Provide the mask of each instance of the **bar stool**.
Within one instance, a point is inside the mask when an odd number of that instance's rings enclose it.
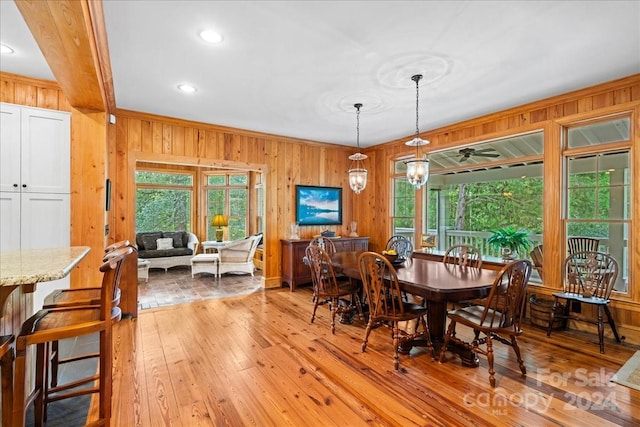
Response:
[[[13,400],[13,373],[14,351],[13,347],[14,339],[13,335],[0,336],[0,358],[2,402],[2,416],[1,418],[3,426],[11,426],[11,416]]]
[[[43,309],[60,308],[78,306],[100,306],[100,296],[101,286],[96,287],[88,287],[68,289],[57,289],[51,292],[44,300]],[[48,356],[51,362],[50,379],[50,383],[51,387],[56,387],[58,380],[59,365],[100,356],[98,353],[92,353],[72,356],[62,359],[59,358],[59,341],[51,341],[49,354]],[[115,250],[125,247],[131,247],[136,250],[127,239],[105,247],[104,263],[113,255]],[[121,292],[119,286],[114,290],[114,295],[112,304],[116,306],[119,305]]]
[[[24,322],[20,335],[16,339],[15,378],[14,382],[13,425],[17,427],[24,426],[26,408],[34,401],[35,426],[41,426],[46,416],[46,405],[50,402],[91,393],[99,393],[98,423],[108,426],[111,414],[112,380],[112,325],[114,320],[119,320],[122,314],[120,309],[112,304],[114,289],[119,286],[121,267],[126,257],[132,253],[134,249],[130,247],[124,247],[116,250],[100,267],[103,276],[99,306],[82,306],[40,310]],[[46,368],[47,364],[46,345],[51,342],[85,335],[99,332],[99,346],[100,350],[99,373],[83,379],[47,390],[46,385]],[[35,384],[34,391],[27,397],[25,384],[26,376],[26,350],[29,345],[36,345]],[[79,389],[75,387],[98,380],[99,385],[88,388]]]

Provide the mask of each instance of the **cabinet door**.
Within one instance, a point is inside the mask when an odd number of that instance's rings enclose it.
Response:
[[[20,201],[21,197],[20,193],[6,192],[0,192],[0,251],[16,249],[20,249]]]
[[[0,192],[20,192],[20,149],[21,145],[20,140],[20,108],[16,106],[0,103]]]
[[[21,247],[31,249],[70,246],[70,194],[54,194],[22,193],[20,222],[21,238]]]
[[[33,193],[61,193],[66,194],[70,193],[70,117],[68,113],[32,108],[22,108],[21,117],[21,183],[22,191]]]

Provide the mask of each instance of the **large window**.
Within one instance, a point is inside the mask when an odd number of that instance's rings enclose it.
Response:
[[[465,243],[478,247],[484,256],[499,257],[499,250],[486,244],[492,230],[508,226],[527,231],[531,240],[536,244],[542,241],[543,190],[543,132],[535,132],[476,144],[472,146],[430,154],[431,171],[424,198],[426,205],[423,209],[423,234],[433,234],[438,236],[438,249],[444,250],[451,245]]]
[[[144,170],[137,170],[136,175],[136,232],[155,231],[191,231],[192,226],[193,174]]]
[[[248,183],[248,173],[242,173],[206,173],[206,186],[205,186],[207,205],[207,240],[215,240],[215,235],[216,227],[211,226],[211,220],[215,214],[222,214],[226,216],[229,224],[224,231],[225,240],[235,240],[245,238],[248,233],[249,198]]]
[[[566,128],[564,157],[566,174],[565,181],[564,217],[567,237],[591,237],[599,239],[599,250],[609,253],[617,260],[620,270],[614,290],[623,293],[628,292],[629,256],[628,246],[631,212],[630,179],[631,175],[629,150],[626,146],[630,145],[630,118],[624,117]]]

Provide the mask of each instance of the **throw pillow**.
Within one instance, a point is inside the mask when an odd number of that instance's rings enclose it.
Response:
[[[141,235],[141,239],[143,243],[142,249],[146,250],[156,250],[157,248],[156,240],[162,237],[162,233],[146,233]]]
[[[164,238],[172,238],[173,240],[173,248],[182,248],[187,247],[185,240],[189,241],[188,240],[188,236],[186,240],[184,237],[187,233],[180,231],[178,232],[164,232],[162,236]]]
[[[173,249],[173,239],[170,237],[166,238],[161,238],[157,239],[157,249],[160,250],[164,250]]]

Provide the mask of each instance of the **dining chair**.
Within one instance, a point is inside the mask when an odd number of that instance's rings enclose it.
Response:
[[[503,267],[496,277],[484,306],[473,305],[448,312],[447,316],[450,321],[438,361],[443,362],[447,347],[451,341],[455,343],[487,356],[489,368],[489,380],[491,387],[495,387],[495,380],[493,340],[509,345],[514,349],[522,375],[526,376],[526,370],[516,338],[523,333],[521,326],[523,316],[526,309],[526,291],[532,268],[531,262],[527,260],[515,260]],[[461,324],[476,331],[476,338],[472,341],[467,343],[456,335],[456,324]],[[484,334],[482,338],[478,337],[480,333]],[[486,348],[480,347],[486,344]]]
[[[385,250],[394,249],[398,255],[399,258],[410,259],[412,256],[414,248],[412,242],[407,238],[403,236],[399,235],[394,235],[386,242]]]
[[[530,254],[531,259],[534,267],[538,273],[541,281],[543,280],[543,245],[539,245],[534,247]]]
[[[609,299],[617,278],[619,269],[617,261],[608,254],[595,251],[584,251],[571,254],[565,259],[563,268],[564,282],[563,291],[551,294],[554,298],[554,304],[549,316],[549,325],[546,336],[550,337],[556,309],[561,300],[565,300],[563,318],[591,323],[597,325],[600,353],[604,353],[604,324],[609,323],[617,343],[621,342],[614,320],[608,306],[610,301]],[[597,307],[597,314],[595,319],[571,314],[570,301]],[[606,314],[606,322],[603,315]]]
[[[590,251],[598,251],[599,247],[599,243],[600,239],[596,238],[588,237],[569,237],[567,240],[568,253],[571,254],[579,252]]]
[[[447,264],[452,264],[464,267],[481,268],[483,260],[480,251],[474,246],[466,244],[460,244],[451,246],[447,249],[443,257],[443,262]]]
[[[391,262],[382,255],[375,252],[365,252],[359,255],[358,261],[360,274],[364,287],[364,293],[369,305],[369,318],[362,344],[362,353],[366,350],[370,334],[372,329],[382,326],[388,327],[392,330],[394,370],[399,370],[399,347],[402,343],[420,338],[426,339],[428,351],[434,356],[429,330],[425,318],[427,311],[426,306],[405,301],[401,292],[396,271]],[[400,328],[401,321],[412,325],[415,320],[415,327],[412,332],[407,328]]]
[[[310,240],[309,245],[322,247],[321,248],[331,257],[336,253],[336,249],[335,245],[331,239],[322,236],[317,236]]]
[[[310,322],[313,323],[315,319],[317,309],[319,305],[328,304],[331,316],[331,332],[335,335],[335,319],[337,314],[350,313],[356,308],[359,314],[360,319],[364,321],[362,306],[359,295],[360,285],[353,283],[350,279],[346,281],[338,281],[329,254],[320,245],[309,245],[306,249],[306,255],[310,269],[312,280],[314,296],[313,301],[314,305]],[[350,296],[350,304],[340,304],[341,298]]]
[[[94,286],[92,287],[87,287],[67,289],[57,289],[51,292],[45,299],[43,305],[43,309],[60,308],[78,306],[92,306],[99,307],[102,286]],[[58,382],[59,365],[63,364],[76,362],[84,359],[99,357],[99,353],[96,352],[70,356],[62,359],[59,356],[59,341],[55,340],[51,342],[47,351],[50,362],[50,369],[47,382],[52,387],[56,387]],[[112,257],[117,255],[116,250],[126,247],[131,247],[135,253],[138,250],[127,240],[122,240],[106,247],[104,256],[102,262],[105,262]],[[120,287],[116,286],[113,293],[112,303],[115,307],[120,304],[121,291]],[[118,275],[122,274],[119,270]]]
[[[13,426],[23,426],[25,422],[25,412],[30,403],[34,402],[34,420],[36,426],[41,426],[46,419],[48,403],[85,394],[99,393],[98,425],[109,425],[112,390],[112,323],[120,319],[122,314],[120,308],[112,304],[114,290],[118,285],[122,264],[133,251],[133,247],[124,247],[116,250],[100,267],[103,277],[99,306],[78,306],[40,310],[24,322],[20,333],[16,339],[15,377],[14,381]],[[49,388],[46,383],[46,372],[47,368],[46,345],[53,341],[72,338],[99,332],[99,347],[100,351],[98,374],[55,387]],[[36,345],[35,375],[27,375],[26,352],[30,345]],[[35,379],[33,390],[27,397],[26,378]],[[98,381],[98,385],[80,387]]]

